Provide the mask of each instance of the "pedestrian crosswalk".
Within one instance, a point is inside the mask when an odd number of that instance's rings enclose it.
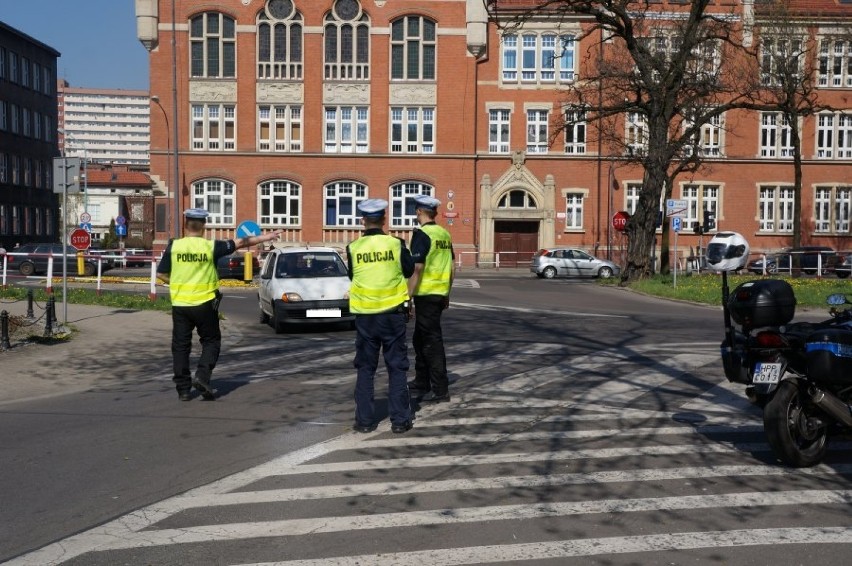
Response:
[[[796,470],[775,464],[764,438],[759,413],[740,402],[737,390],[722,383],[673,411],[623,407],[629,395],[641,395],[640,386],[552,395],[553,380],[572,377],[550,368],[543,379],[533,380],[524,372],[508,377],[499,387],[456,388],[452,402],[419,410],[414,429],[405,435],[391,434],[386,422],[370,435],[349,432],[139,510],[16,559],[8,564],[227,564],[254,565],[475,564],[518,563],[550,559],[563,563],[628,554],[643,556],[634,563],[664,563],[657,553],[688,552],[695,559],[712,555],[722,562],[737,563],[737,550],[784,545],[852,544],[848,511],[852,496],[848,483],[850,442],[836,442],[831,451],[836,457],[815,468]],[[653,385],[673,379],[663,361],[638,379]],[[669,362],[680,370],[706,362],[697,346],[695,356]],[[619,352],[609,352],[601,364],[617,365]],[[603,401],[616,396],[618,405]],[[556,346],[541,344],[542,352]]]

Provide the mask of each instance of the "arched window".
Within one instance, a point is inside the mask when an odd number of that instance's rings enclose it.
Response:
[[[191,208],[205,208],[209,213],[207,225],[234,225],[235,185],[229,181],[218,179],[203,179],[192,184],[192,201]]]
[[[325,50],[325,80],[369,80],[370,18],[363,12],[357,0],[337,0],[333,8],[326,16],[324,32]]]
[[[536,203],[531,194],[524,190],[520,189],[516,189],[508,192],[500,199],[497,208],[504,209],[510,208],[513,209],[536,209],[537,207]]]
[[[196,77],[219,77],[232,78],[236,76],[236,39],[235,20],[223,14],[215,12],[208,12],[193,17],[190,21],[191,76]]]
[[[391,23],[391,79],[419,80],[434,80],[436,76],[436,23],[424,17],[411,15],[402,17]]]
[[[354,226],[359,225],[359,215],[357,211],[357,204],[368,198],[367,186],[361,183],[350,181],[336,181],[325,186],[325,225],[331,227]]]
[[[285,180],[272,180],[260,184],[259,189],[260,223],[264,226],[297,226],[301,224],[300,212],[301,208],[301,187],[296,183]]]
[[[258,79],[301,79],[303,74],[303,29],[302,16],[295,8],[291,0],[267,0],[265,8],[258,13],[257,24]]]
[[[422,194],[432,196],[434,196],[434,187],[428,184],[416,181],[408,181],[392,185],[390,190],[391,196],[390,207],[391,213],[390,222],[390,226],[396,228],[417,226],[414,197]]]

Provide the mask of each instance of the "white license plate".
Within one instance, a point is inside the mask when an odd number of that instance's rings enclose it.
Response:
[[[310,309],[306,311],[306,318],[339,318],[342,316],[341,309]]]
[[[773,384],[779,382],[781,374],[782,364],[780,363],[757,363],[755,366],[753,378],[753,383],[758,384],[758,383]]]

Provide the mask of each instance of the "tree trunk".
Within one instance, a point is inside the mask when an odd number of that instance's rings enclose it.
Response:
[[[666,180],[665,167],[650,166],[646,169],[637,207],[635,212],[628,222],[626,229],[628,244],[627,262],[622,277],[622,281],[631,281],[651,276],[650,258],[653,247],[656,230],[656,219],[659,208],[660,198]],[[668,269],[668,260],[661,252],[661,269]]]
[[[801,144],[798,120],[798,115],[794,113],[786,117],[790,123],[793,148],[794,182],[793,191],[793,238],[792,247],[798,247],[802,245],[801,239],[802,201],[801,197],[802,191],[802,167]]]

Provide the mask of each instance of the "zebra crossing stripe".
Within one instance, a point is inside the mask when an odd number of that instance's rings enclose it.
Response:
[[[192,497],[175,498],[157,505],[161,511],[170,510],[173,514],[191,508],[330,499],[334,498],[384,496],[492,489],[515,489],[577,485],[593,485],[610,483],[651,482],[719,477],[794,477],[798,478],[852,473],[852,463],[803,469],[794,469],[765,465],[692,467],[663,469],[659,468],[634,470],[542,475],[504,476],[428,481],[398,481],[361,484],[351,484],[256,491],[199,494]]]
[[[147,529],[141,532],[109,531],[104,527],[91,530],[104,543],[90,550],[101,551],[206,542],[241,540],[270,537],[292,537],[327,533],[435,525],[454,525],[490,521],[535,519],[542,517],[561,517],[594,514],[646,512],[738,507],[737,508],[814,505],[849,505],[852,501],[852,490],[802,490],[781,492],[752,492],[712,495],[539,503],[387,513],[357,516],[357,522],[350,516],[326,517],[225,524],[199,525],[168,529]]]
[[[270,470],[271,475],[291,475],[389,469],[452,466],[471,466],[519,463],[549,462],[594,459],[621,458],[635,456],[663,456],[693,454],[717,454],[768,452],[771,448],[765,443],[718,443],[707,445],[643,446],[636,446],[617,448],[602,448],[530,453],[482,454],[443,456],[419,456],[412,458],[404,458],[342,462],[330,462],[319,464],[304,464],[297,467],[281,466]],[[837,444],[832,443],[832,449],[844,449]],[[847,443],[846,449],[852,448],[852,443]]]
[[[236,565],[237,566],[362,566],[366,564],[428,564],[432,566],[455,566],[469,564],[498,563],[518,563],[527,561],[618,554],[758,546],[801,544],[852,544],[852,527],[809,527],[804,528],[746,529],[727,531],[697,532],[600,538],[484,546],[340,557],[331,557],[314,560],[298,560]]]
[[[486,434],[455,434],[448,436],[413,436],[406,438],[386,438],[365,440],[361,447],[370,448],[408,447],[419,446],[437,446],[461,443],[492,443],[502,441],[524,441],[574,439],[600,439],[610,437],[641,437],[647,439],[671,435],[696,434],[749,433],[762,433],[763,429],[761,425],[730,426],[726,425],[706,425],[692,427],[680,426],[674,427],[613,429],[525,432],[517,433],[513,432]]]

